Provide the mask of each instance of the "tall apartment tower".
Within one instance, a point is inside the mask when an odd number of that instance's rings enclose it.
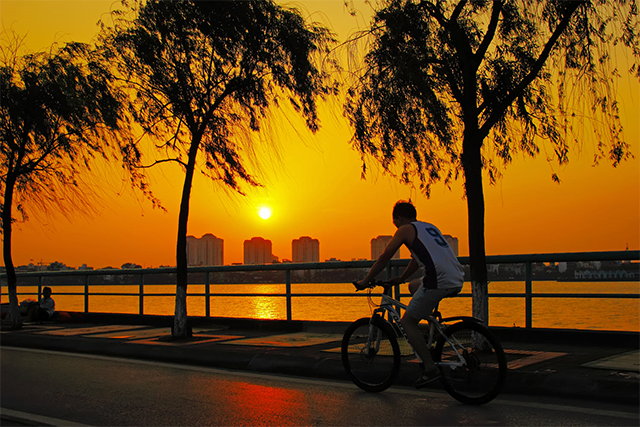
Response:
[[[371,240],[371,260],[377,260],[379,256],[383,253],[386,247],[393,237],[389,235],[383,235],[375,238]],[[400,252],[399,250],[393,255],[392,259],[400,259]]]
[[[244,240],[244,265],[250,265],[269,264],[274,261],[274,257],[272,253],[272,241],[259,237],[254,237],[250,240]]]
[[[454,237],[450,235],[443,235],[443,236],[449,245],[452,249],[456,257],[460,256],[459,255],[459,245],[458,238]]]
[[[292,240],[292,262],[296,263],[299,262],[319,262],[319,241],[308,236],[303,236],[298,239]]]
[[[212,234],[209,233],[204,235],[199,239],[193,236],[187,236],[187,260],[189,266],[220,266],[224,264],[223,259],[223,250],[224,248],[223,239],[218,238]]]

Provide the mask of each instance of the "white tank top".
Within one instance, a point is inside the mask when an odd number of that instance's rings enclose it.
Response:
[[[422,282],[424,287],[428,289],[437,289],[460,288],[463,286],[464,276],[464,271],[453,251],[438,229],[433,225],[429,223],[418,221],[412,222],[416,232],[416,238],[411,247],[409,247],[412,257],[419,265],[422,271]]]

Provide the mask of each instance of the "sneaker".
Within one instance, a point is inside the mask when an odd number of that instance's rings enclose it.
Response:
[[[441,376],[440,370],[436,368],[428,372],[424,372],[414,383],[414,387],[417,389],[421,389],[430,383],[442,377]]]

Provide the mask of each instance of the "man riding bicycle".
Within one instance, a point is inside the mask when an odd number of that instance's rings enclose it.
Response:
[[[394,206],[392,216],[394,224],[398,229],[384,251],[372,267],[365,278],[356,283],[356,289],[361,290],[366,289],[371,281],[384,269],[391,258],[403,244],[410,250],[412,259],[401,276],[393,278],[389,281],[394,285],[403,283],[420,268],[422,274],[420,278],[412,280],[408,285],[412,298],[401,320],[401,324],[413,349],[420,359],[421,375],[414,383],[415,388],[421,388],[439,377],[440,373],[431,358],[429,350],[418,325],[421,320],[431,315],[437,303],[442,299],[459,293],[463,286],[464,276],[463,268],[450,247],[440,232],[434,225],[417,220],[417,212],[411,202],[399,201]]]

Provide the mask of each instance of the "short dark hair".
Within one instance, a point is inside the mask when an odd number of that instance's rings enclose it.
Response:
[[[50,293],[52,293],[52,291],[50,287],[46,286],[42,289],[42,291],[43,293],[47,291]]]
[[[403,217],[409,219],[417,219],[417,213],[416,209],[413,204],[409,201],[403,201],[401,200],[396,203],[393,209],[392,217]]]

